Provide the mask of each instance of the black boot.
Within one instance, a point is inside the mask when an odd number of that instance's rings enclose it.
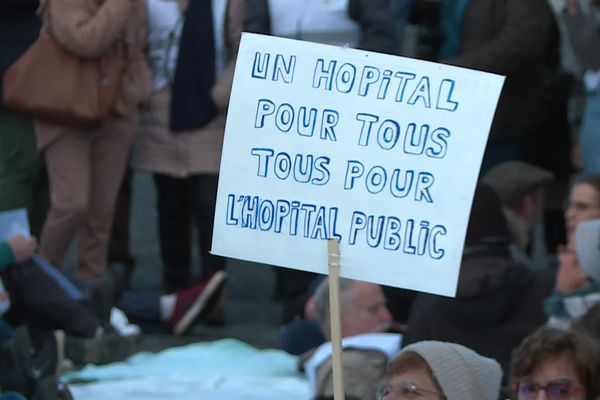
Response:
[[[59,381],[62,370],[62,365],[64,358],[64,347],[65,335],[63,331],[55,331],[43,345],[31,358],[27,366],[26,371],[28,375],[34,382],[32,394],[29,398],[31,400],[59,400]]]
[[[21,394],[24,396],[29,396],[33,388],[33,380],[26,374],[26,363],[32,353],[29,337],[26,329],[18,329],[11,338],[0,344],[0,386],[3,391],[13,391]]]

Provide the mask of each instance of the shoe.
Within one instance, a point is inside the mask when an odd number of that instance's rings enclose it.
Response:
[[[222,298],[224,291],[226,276],[225,271],[218,271],[208,280],[187,289],[179,290],[176,294],[176,304],[171,318],[167,321],[167,325],[175,335],[182,335],[186,332],[201,318],[211,313]]]
[[[38,380],[42,378],[52,377],[57,383],[61,375],[64,357],[65,341],[65,334],[61,329],[53,332],[51,339],[38,351],[32,356],[28,370],[28,375],[35,380]]]
[[[58,396],[58,385],[61,374],[64,357],[65,335],[63,331],[58,330],[53,333],[52,338],[38,351],[32,357],[27,372],[29,376],[33,381],[33,390],[30,399],[37,400],[56,399]]]
[[[106,331],[102,330],[94,338],[83,338],[68,335],[66,343],[66,356],[75,366],[80,367],[89,364],[100,365],[124,360],[135,352],[139,348],[138,343],[141,335],[123,336],[112,329]]]
[[[115,332],[122,336],[129,337],[139,337],[141,334],[141,329],[137,324],[130,323],[125,313],[121,310],[116,307],[111,308],[110,323]]]
[[[0,375],[2,382],[0,400],[4,400],[5,391],[12,391],[26,395],[30,394],[32,390],[33,384],[26,371],[32,350],[27,330],[22,327],[17,329],[11,337],[0,344]],[[7,395],[7,400],[11,398]]]

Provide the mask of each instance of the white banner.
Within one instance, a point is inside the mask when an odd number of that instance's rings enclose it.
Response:
[[[470,207],[485,145],[504,78],[493,74],[395,56],[254,34],[243,34],[239,52],[227,122],[220,174],[212,252],[218,255],[327,274],[326,238],[337,238],[341,243],[341,276],[393,286],[451,296],[455,293]]]

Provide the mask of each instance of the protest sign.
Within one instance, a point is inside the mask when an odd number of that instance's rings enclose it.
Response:
[[[212,250],[213,254],[327,274],[327,238],[339,239],[341,254],[341,276],[449,296],[455,293],[470,206],[489,130],[504,78],[493,74],[395,56],[253,34],[244,34],[239,51],[226,128],[219,181]]]

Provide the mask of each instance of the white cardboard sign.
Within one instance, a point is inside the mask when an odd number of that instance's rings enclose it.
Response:
[[[219,182],[212,252],[218,255],[327,274],[327,238],[339,238],[341,254],[341,276],[448,296],[455,294],[470,207],[484,149],[504,78],[498,75],[389,55],[246,33],[240,45],[226,127]]]

